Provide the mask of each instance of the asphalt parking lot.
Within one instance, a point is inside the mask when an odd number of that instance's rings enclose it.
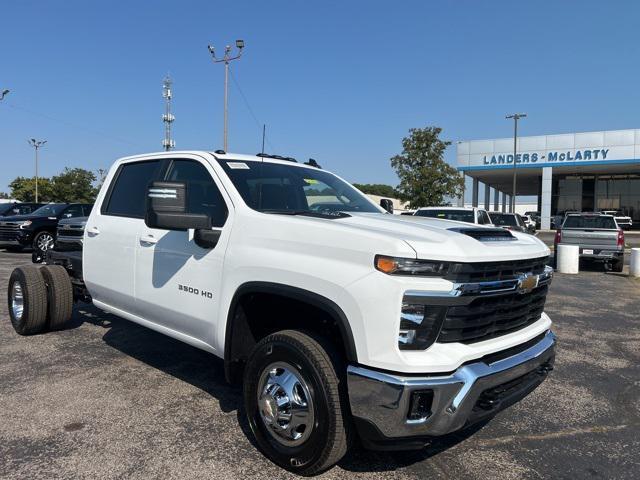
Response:
[[[12,267],[30,262],[30,254],[0,253],[0,478],[146,478],[258,478],[279,479],[292,477],[264,458],[249,439],[249,430],[241,418],[241,392],[225,383],[220,359],[84,304],[76,306],[72,329],[30,337],[19,337],[12,329],[7,315],[6,286]],[[492,479],[542,478],[638,478],[640,456],[640,281],[590,268],[576,276],[556,275],[546,309],[554,321],[559,341],[555,371],[535,393],[472,433],[453,435],[438,440],[419,452],[404,453],[368,452],[358,448],[321,478],[447,478]]]

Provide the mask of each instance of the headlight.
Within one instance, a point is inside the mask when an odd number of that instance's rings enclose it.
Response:
[[[446,274],[449,268],[449,264],[445,262],[394,257],[390,257],[381,255],[376,255],[375,260],[375,268],[381,272],[393,275],[431,276],[441,276]]]
[[[24,222],[20,224],[19,228],[22,228],[20,229],[30,226],[32,223],[32,221],[28,220],[29,221],[24,221]]]
[[[447,307],[442,306],[402,303],[401,318],[398,339],[398,345],[401,350],[424,350],[434,343],[439,333],[447,311]]]

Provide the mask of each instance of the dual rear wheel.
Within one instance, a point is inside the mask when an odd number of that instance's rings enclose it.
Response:
[[[30,335],[39,333],[49,330],[55,330],[64,328],[71,317],[73,305],[73,290],[69,276],[63,266],[55,265],[49,265],[39,268],[32,265],[15,268],[9,279],[8,292],[8,302],[10,319],[16,332],[21,335]]]

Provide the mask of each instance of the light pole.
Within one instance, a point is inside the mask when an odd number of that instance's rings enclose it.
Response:
[[[516,184],[517,150],[517,137],[518,119],[527,117],[527,113],[516,113],[511,115],[508,115],[504,118],[509,119],[514,119],[514,143],[513,166],[513,174],[512,189],[512,193],[510,201],[510,212],[515,213]]]
[[[5,89],[0,92],[0,101],[4,99],[4,98],[10,91],[9,89]]]
[[[35,202],[38,203],[38,150],[48,141],[44,140],[37,140],[33,138],[27,141],[29,144],[34,147],[35,151]]]
[[[208,49],[212,57],[214,63],[225,63],[224,98],[224,123],[223,146],[225,153],[228,149],[228,87],[229,63],[232,61],[240,58],[242,54],[244,46],[244,41],[240,39],[235,42],[238,53],[234,56],[231,55],[231,48],[228,44],[225,48],[224,55],[222,58],[217,58],[215,54],[215,50],[212,45],[208,45]]]

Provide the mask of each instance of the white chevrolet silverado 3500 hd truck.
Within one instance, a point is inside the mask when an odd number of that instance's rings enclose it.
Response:
[[[389,214],[345,181],[321,168],[313,161],[303,164],[282,157],[236,155],[219,152],[167,152],[120,159],[110,170],[86,225],[82,252],[48,252],[47,265],[16,268],[9,279],[8,299],[11,321],[20,335],[63,327],[71,315],[72,301],[89,301],[102,309],[222,357],[228,379],[243,382],[244,409],[260,449],[277,464],[302,474],[318,473],[340,460],[357,434],[367,448],[392,449],[421,447],[430,437],[443,435],[487,419],[529,394],[553,368],[555,341],[550,318],[542,311],[553,272],[546,264],[550,250],[532,235],[452,221]]]

